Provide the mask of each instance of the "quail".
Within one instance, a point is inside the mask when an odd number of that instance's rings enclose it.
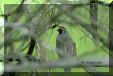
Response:
[[[56,50],[57,48],[56,52],[59,58],[61,59],[71,57],[76,56],[76,48],[75,44],[69,34],[65,27],[61,26],[60,25],[57,31],[58,31],[58,34],[56,38]],[[64,68],[64,71],[67,72],[71,72],[71,67],[68,67]]]

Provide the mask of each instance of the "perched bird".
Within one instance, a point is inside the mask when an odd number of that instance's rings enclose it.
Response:
[[[57,48],[56,52],[60,59],[67,58],[71,57],[76,56],[76,51],[75,44],[72,39],[69,35],[68,31],[66,31],[66,28],[62,26],[59,26],[58,31],[57,29],[58,33],[58,34],[56,38],[56,50]],[[70,72],[71,71],[71,67],[67,67],[63,69],[65,70],[63,71],[67,72]]]

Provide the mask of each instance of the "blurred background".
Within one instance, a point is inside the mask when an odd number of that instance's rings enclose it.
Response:
[[[32,72],[28,75],[32,75],[36,76],[36,73],[32,73],[34,72],[48,72],[49,75],[50,73],[51,72],[64,72],[64,67],[68,66],[72,66],[71,71],[72,72],[109,72],[109,18],[109,4],[113,1],[111,0],[45,0],[47,1],[41,0],[5,0],[1,0],[0,9],[0,73],[1,75],[4,71],[9,72]],[[57,28],[58,30],[59,26],[61,26],[65,27],[76,46],[77,57],[73,57],[69,59],[60,59],[57,54],[56,51],[56,38],[58,35]],[[30,54],[27,53],[32,45],[31,51],[33,52]]]

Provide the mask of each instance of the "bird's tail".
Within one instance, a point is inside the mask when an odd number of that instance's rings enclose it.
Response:
[[[71,68],[69,66],[68,68],[64,68],[64,72],[71,72]]]

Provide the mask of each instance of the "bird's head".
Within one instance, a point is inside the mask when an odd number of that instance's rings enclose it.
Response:
[[[64,32],[66,31],[65,27],[61,26],[60,25],[57,31],[59,32],[59,34],[65,33]]]

